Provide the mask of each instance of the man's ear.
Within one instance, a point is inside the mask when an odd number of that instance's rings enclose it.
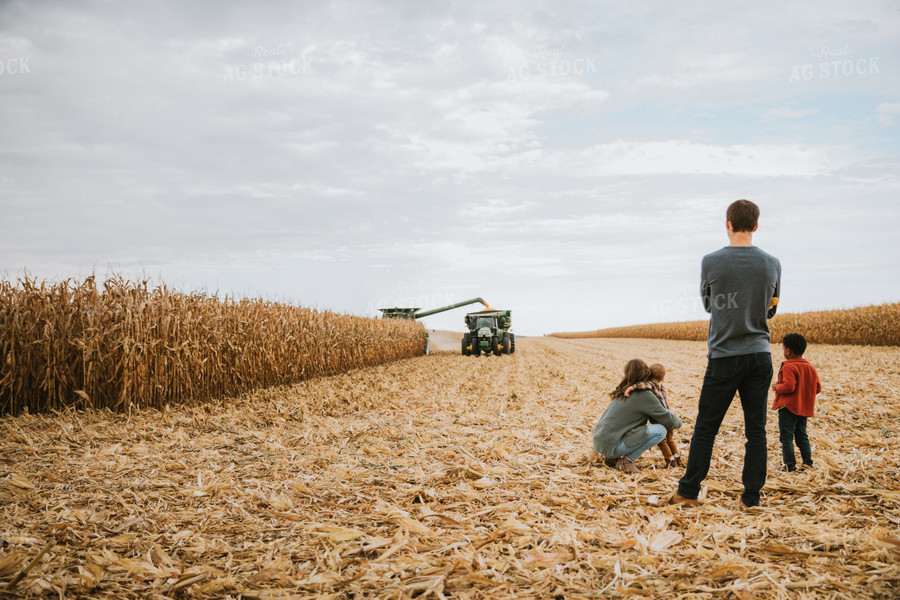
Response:
[[[756,231],[758,228],[758,222],[754,227],[752,231],[752,232],[756,232]]]
[[[727,218],[726,221],[726,230],[730,232],[733,232],[733,227],[729,220]]]

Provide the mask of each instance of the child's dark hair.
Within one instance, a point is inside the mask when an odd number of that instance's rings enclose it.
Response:
[[[782,342],[783,346],[791,350],[796,356],[801,357],[804,353],[807,347],[807,341],[804,336],[798,333],[789,333],[784,336]]]

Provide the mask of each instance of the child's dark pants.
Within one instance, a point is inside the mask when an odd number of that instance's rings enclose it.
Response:
[[[807,425],[807,417],[796,415],[785,407],[778,409],[778,416],[780,435],[780,439],[782,446],[783,462],[787,471],[794,471],[796,467],[796,462],[794,448],[794,440],[796,439],[797,446],[800,452],[802,461],[805,465],[812,466],[811,448],[806,429]]]

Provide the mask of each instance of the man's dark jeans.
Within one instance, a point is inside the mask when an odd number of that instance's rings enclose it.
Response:
[[[714,442],[720,426],[736,392],[739,394],[744,417],[746,444],[742,479],[744,488],[741,500],[746,506],[757,506],[760,500],[760,491],[766,480],[766,423],[767,397],[773,374],[771,355],[767,353],[756,353],[729,357],[709,359],[698,404],[698,412],[691,441],[686,471],[679,483],[678,492],[683,497],[696,499],[709,470]]]
[[[782,445],[783,463],[787,471],[794,471],[796,467],[796,461],[794,449],[794,439],[796,438],[797,446],[800,452],[802,461],[805,465],[812,466],[811,448],[806,429],[807,425],[807,417],[796,415],[783,406],[778,412],[780,439]]]

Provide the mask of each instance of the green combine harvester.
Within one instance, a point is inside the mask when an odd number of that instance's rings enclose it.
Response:
[[[419,308],[396,307],[379,309],[383,314],[383,318],[399,318],[413,320],[476,303],[480,303],[486,307],[484,311],[468,313],[465,317],[465,322],[469,331],[462,336],[462,354],[467,356],[493,353],[498,356],[515,352],[515,334],[509,331],[511,324],[511,310],[493,310],[481,297],[421,312]],[[426,356],[430,350],[430,344],[426,331]]]
[[[442,307],[420,312],[421,308],[398,308],[400,307],[378,309],[383,313],[383,318],[403,318],[413,320],[472,304],[476,303],[480,303],[489,309],[488,304],[481,298],[479,297]]]
[[[383,318],[396,318],[413,320],[476,303],[480,303],[489,309],[489,306],[483,299],[479,297],[442,307],[420,312],[420,308],[395,307],[378,309],[383,313]],[[430,351],[430,341],[426,328],[426,339],[425,354],[428,355]]]

